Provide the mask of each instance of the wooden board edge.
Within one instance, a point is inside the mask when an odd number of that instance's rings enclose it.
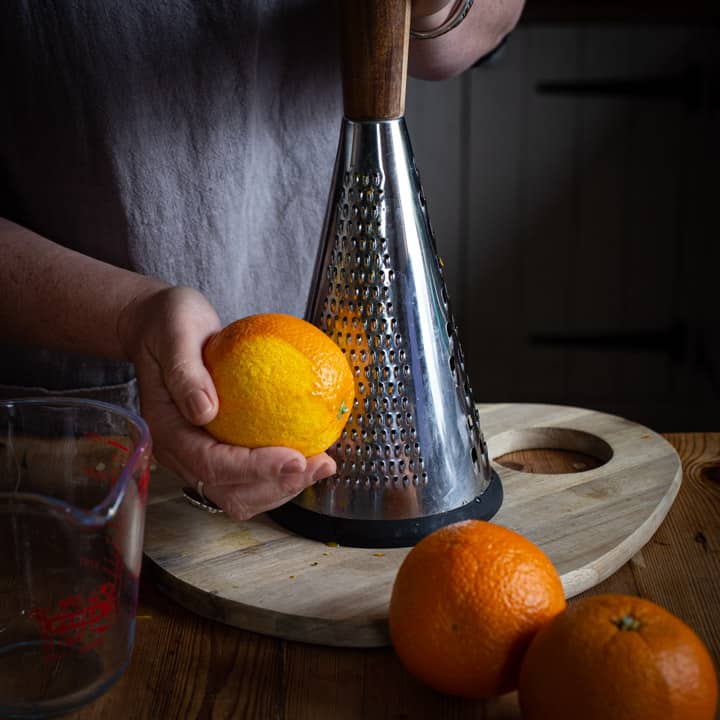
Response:
[[[348,620],[335,621],[307,616],[299,616],[247,605],[200,589],[167,572],[149,556],[144,555],[143,572],[151,575],[154,585],[171,600],[181,605],[191,612],[211,620],[244,630],[285,640],[326,646],[356,648],[376,648],[389,646],[390,642],[386,619],[381,619],[351,625]]]
[[[638,528],[613,550],[600,557],[591,564],[580,569],[563,574],[561,578],[567,600],[593,587],[609,577],[619,569],[646,546],[660,526],[670,510],[679,492],[682,482],[683,469],[680,459],[674,448],[668,443],[673,450],[677,465],[673,480],[664,496],[646,520]]]

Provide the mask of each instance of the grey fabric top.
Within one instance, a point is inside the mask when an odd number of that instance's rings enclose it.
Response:
[[[4,0],[0,5],[0,214],[57,242],[116,265],[202,290],[217,309],[223,324],[256,311],[282,311],[302,316],[310,286],[336,151],[342,112],[335,7],[333,0],[44,0]],[[60,355],[39,349],[1,347],[0,352],[0,385],[20,385],[59,389],[121,383],[132,378],[132,369],[123,363]]]

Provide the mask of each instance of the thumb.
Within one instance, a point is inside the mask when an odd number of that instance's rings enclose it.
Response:
[[[200,338],[184,335],[177,338],[166,358],[160,361],[165,385],[174,402],[186,419],[194,425],[204,425],[211,421],[218,412],[218,396],[213,382],[203,363],[202,354],[202,342]]]

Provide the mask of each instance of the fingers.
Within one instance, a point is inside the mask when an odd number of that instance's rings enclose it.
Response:
[[[140,326],[142,341],[136,343],[133,355],[140,390],[142,414],[150,427],[155,455],[160,462],[178,475],[186,484],[196,487],[199,480],[203,481],[205,494],[233,518],[246,519],[286,502],[314,482],[331,475],[336,471],[335,462],[324,453],[308,458],[291,448],[275,447],[251,449],[219,443],[204,430],[195,426],[207,424],[216,414],[219,402],[213,382],[203,362],[202,348],[207,338],[219,329],[219,321],[214,310],[200,293],[184,288],[174,288],[154,296],[149,306],[135,316]]]
[[[277,507],[292,499],[305,489],[321,479],[332,475],[335,471],[335,462],[324,454],[308,459],[306,471],[267,478],[259,482],[250,482],[238,485],[220,485],[204,488],[204,494],[222,509],[232,518],[239,521],[246,520],[261,512],[267,511]]]
[[[302,454],[289,448],[277,447],[251,449],[218,443],[203,430],[188,425],[175,411],[176,421],[171,418],[153,424],[157,427],[156,457],[158,461],[179,475],[186,484],[196,487],[198,480],[203,480],[203,493],[235,520],[243,520],[283,504],[317,481],[330,476],[336,471],[335,461],[324,453],[306,459]],[[173,407],[169,401],[169,410]]]
[[[262,480],[286,480],[291,483],[293,478],[303,475],[313,482],[331,476],[337,470],[334,460],[324,453],[306,459],[300,452],[283,447],[268,447],[251,450],[228,445],[218,444],[213,450],[214,466],[217,472],[209,484],[214,486],[225,485],[239,485],[252,484]]]
[[[135,305],[127,323],[133,328],[125,333],[135,339],[132,344],[131,360],[143,370],[138,375],[152,373],[154,377],[145,377],[146,390],[152,384],[161,386],[156,389],[168,392],[186,420],[194,425],[204,425],[215,417],[218,407],[218,398],[213,382],[203,362],[202,348],[208,338],[220,329],[220,321],[214,309],[202,294],[190,288],[174,287],[149,296],[144,302]]]
[[[173,400],[186,419],[194,425],[203,425],[211,421],[218,412],[218,398],[213,382],[202,360],[202,341],[190,334],[184,334],[174,337],[174,344],[166,356],[160,359],[164,383]]]

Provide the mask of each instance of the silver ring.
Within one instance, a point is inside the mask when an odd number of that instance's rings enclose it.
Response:
[[[210,500],[206,498],[202,491],[203,485],[203,481],[199,481],[194,488],[186,486],[182,488],[183,494],[186,500],[193,506],[211,514],[223,513],[222,509]]]
[[[433,30],[423,31],[415,31],[410,28],[410,37],[414,39],[434,39],[452,30],[456,27],[465,19],[473,4],[474,0],[458,0],[453,11],[448,19],[441,25]]]

